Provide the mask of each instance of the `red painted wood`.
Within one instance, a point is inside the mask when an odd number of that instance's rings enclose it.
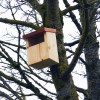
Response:
[[[40,28],[40,29],[35,31],[28,34],[23,35],[23,37],[24,39],[33,38],[40,36],[43,34],[45,33],[43,32],[50,32],[55,33],[56,31],[56,29],[50,28],[43,27],[45,28]]]

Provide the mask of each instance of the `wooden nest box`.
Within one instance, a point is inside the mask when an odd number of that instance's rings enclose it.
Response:
[[[40,69],[54,65],[58,63],[59,63],[58,52],[57,48],[56,35],[56,29],[48,28],[42,28],[38,30],[25,35],[23,35],[23,37],[26,41],[26,45],[27,55],[28,63],[31,67],[32,66],[37,69]]]

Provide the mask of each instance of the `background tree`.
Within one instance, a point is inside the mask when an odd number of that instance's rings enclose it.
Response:
[[[49,100],[54,100],[55,98],[58,100],[78,100],[78,96],[77,91],[83,94],[85,100],[99,100],[100,98],[100,70],[100,63],[98,51],[99,49],[99,42],[97,41],[99,37],[99,31],[97,25],[96,27],[96,22],[99,21],[99,11],[100,1],[98,0],[74,0],[72,4],[72,0],[62,0],[63,5],[65,6],[63,10],[62,11],[59,5],[60,0],[43,0],[42,2],[39,0],[15,0],[17,1],[9,0],[1,0],[0,3],[0,16],[0,20],[2,26],[1,31],[4,30],[4,31],[5,32],[1,33],[0,48],[0,88],[1,86],[0,93],[1,99],[4,98],[10,100],[27,100],[31,98],[32,99]],[[54,28],[58,31],[56,32],[59,60],[59,64],[51,66],[49,67],[51,68],[47,68],[40,70],[36,70],[28,65],[26,60],[25,45],[25,44],[22,38],[21,38],[23,34],[32,31],[39,29],[39,28],[44,27]],[[88,77],[87,78],[88,88],[89,89],[85,90],[74,85],[73,79],[71,74],[75,67],[79,62],[80,60],[81,64],[85,66],[86,70],[87,73],[82,76]],[[75,29],[79,32],[77,33],[78,39],[73,35],[75,33],[72,33],[74,39],[74,42],[68,43],[64,43],[64,37],[64,33],[68,34],[67,31],[63,31],[64,26],[67,30],[66,24],[70,24],[65,21],[71,20],[77,29]],[[48,89],[53,85],[54,85],[56,92]],[[70,52],[70,56],[66,56],[66,51]],[[82,57],[80,56],[84,53],[85,55],[85,61],[83,55]],[[77,14],[73,11],[77,10]],[[65,37],[66,40],[70,41]],[[76,73],[77,74],[81,75],[82,74]],[[79,20],[78,17],[78,13],[79,15]],[[68,61],[70,61],[69,65]],[[74,51],[75,48],[75,53]],[[70,60],[68,59],[71,58]]]

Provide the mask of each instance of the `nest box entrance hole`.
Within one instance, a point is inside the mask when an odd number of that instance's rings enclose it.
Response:
[[[40,43],[44,42],[44,33],[37,35],[33,37],[31,37],[28,39],[29,43],[29,45],[30,47]]]

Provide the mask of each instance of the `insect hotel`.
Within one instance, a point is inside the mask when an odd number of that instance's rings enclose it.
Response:
[[[57,48],[56,35],[56,29],[48,28],[42,28],[40,29],[25,35],[23,35],[24,40],[25,38],[26,44],[27,55],[28,65],[29,65],[37,69],[40,69],[54,65],[58,63],[59,63],[58,52]]]

